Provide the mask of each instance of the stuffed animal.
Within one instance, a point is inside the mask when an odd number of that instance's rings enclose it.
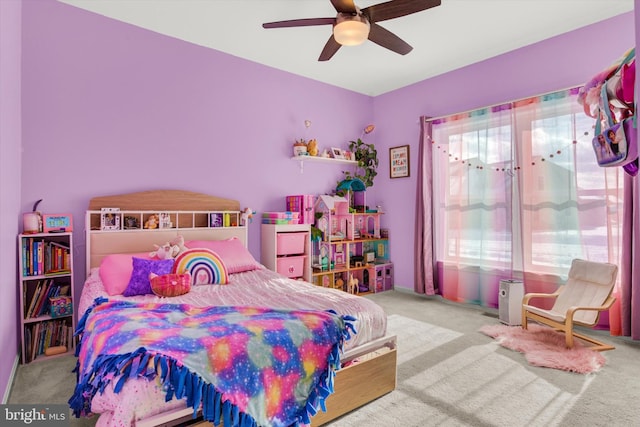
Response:
[[[177,251],[179,250],[178,246],[172,245],[168,242],[160,246],[155,244],[154,245],[155,250],[148,255],[152,258],[157,258],[162,260],[167,259],[173,259],[177,255]]]
[[[241,225],[246,226],[249,222],[253,222],[252,221],[253,212],[252,209],[247,207],[242,211],[240,219]]]
[[[153,214],[148,217],[144,224],[144,228],[147,229],[154,229],[158,228],[159,223],[159,219],[158,215],[154,214]]]
[[[180,254],[188,249],[185,245],[184,242],[184,238],[182,235],[178,235],[168,243],[173,247],[175,254],[174,252],[173,258],[177,257]]]
[[[310,156],[317,156],[318,154],[318,147],[316,139],[311,139],[307,144],[307,151]]]

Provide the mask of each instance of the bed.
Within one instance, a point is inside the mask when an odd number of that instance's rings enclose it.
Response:
[[[309,283],[287,278],[267,269],[253,259],[247,261],[248,228],[241,224],[239,201],[179,190],[159,190],[93,198],[90,202],[86,218],[86,264],[87,275],[78,306],[80,316],[90,308],[96,309],[96,302],[102,298],[117,306],[120,301],[131,311],[144,304],[179,304],[206,309],[230,307],[266,307],[274,311],[307,310],[319,313],[331,310],[354,326],[357,332],[341,343],[343,349],[333,382],[333,391],[319,407],[326,406],[326,410],[310,411],[311,425],[322,425],[391,391],[396,388],[396,337],[386,335],[386,313],[371,300],[333,289],[319,287]],[[221,251],[221,259],[228,267],[228,285],[193,286],[187,294],[168,299],[149,294],[126,297],[109,288],[105,266],[115,257],[125,257],[148,252],[158,245],[175,239],[179,234],[187,247],[213,245]],[[99,414],[97,426],[118,425],[154,426],[177,424],[193,417],[195,413],[182,398],[167,401],[159,376],[153,379],[131,378],[121,383],[114,379],[90,400],[90,413]],[[166,213],[167,221],[164,228],[146,229],[142,225],[147,217],[156,213]],[[116,229],[105,228],[101,222],[105,208],[113,210],[123,224]],[[226,246],[227,242],[240,243],[246,252],[239,255],[238,247],[227,259]],[[212,218],[224,215],[224,226],[214,226]],[[124,226],[124,221],[132,221],[131,217],[137,218],[129,228]],[[256,264],[253,268],[244,268],[252,262]]]

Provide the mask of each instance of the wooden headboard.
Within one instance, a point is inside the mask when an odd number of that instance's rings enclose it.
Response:
[[[184,236],[185,240],[222,240],[237,236],[246,247],[248,240],[247,226],[237,226],[221,227],[211,227],[208,212],[240,212],[240,201],[183,190],[154,190],[116,195],[95,197],[90,200],[86,216],[86,275],[90,274],[92,268],[98,267],[104,256],[115,253],[142,253],[154,251],[154,244],[160,245],[173,239],[178,235]],[[104,231],[97,227],[101,215],[90,212],[99,211],[103,208],[118,208],[122,211],[151,212],[170,212],[174,217],[187,218],[187,221],[175,221],[174,228],[158,229],[143,229],[141,224],[139,228]]]
[[[88,210],[97,210],[108,207],[117,207],[123,210],[156,210],[177,211],[181,210],[188,211],[240,211],[240,203],[236,200],[222,198],[201,193],[181,190],[153,190],[151,191],[137,192],[125,194],[96,197],[91,199],[89,203]]]

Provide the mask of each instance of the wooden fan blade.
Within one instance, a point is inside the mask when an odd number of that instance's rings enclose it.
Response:
[[[441,0],[392,0],[387,2],[378,4],[362,9],[362,13],[369,18],[370,23],[392,19],[422,11],[430,8],[438,6],[441,4]]]
[[[357,13],[356,7],[353,0],[331,0],[331,2],[338,13],[350,13],[354,14]]]
[[[333,25],[336,20],[334,16],[333,18],[315,18],[299,19],[280,21],[265,23],[262,24],[263,28],[273,28],[296,27],[310,26],[325,25]]]
[[[372,22],[370,24],[370,30],[368,39],[381,46],[402,55],[405,55],[410,52],[413,48],[399,37],[379,25]]]
[[[327,42],[324,47],[317,61],[326,61],[332,58],[333,55],[339,50],[341,46],[335,39],[332,34]]]

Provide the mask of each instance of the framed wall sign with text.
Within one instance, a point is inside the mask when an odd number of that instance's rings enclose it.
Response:
[[[390,162],[390,178],[410,177],[410,145],[404,145],[402,146],[394,147],[390,148],[389,156]]]

